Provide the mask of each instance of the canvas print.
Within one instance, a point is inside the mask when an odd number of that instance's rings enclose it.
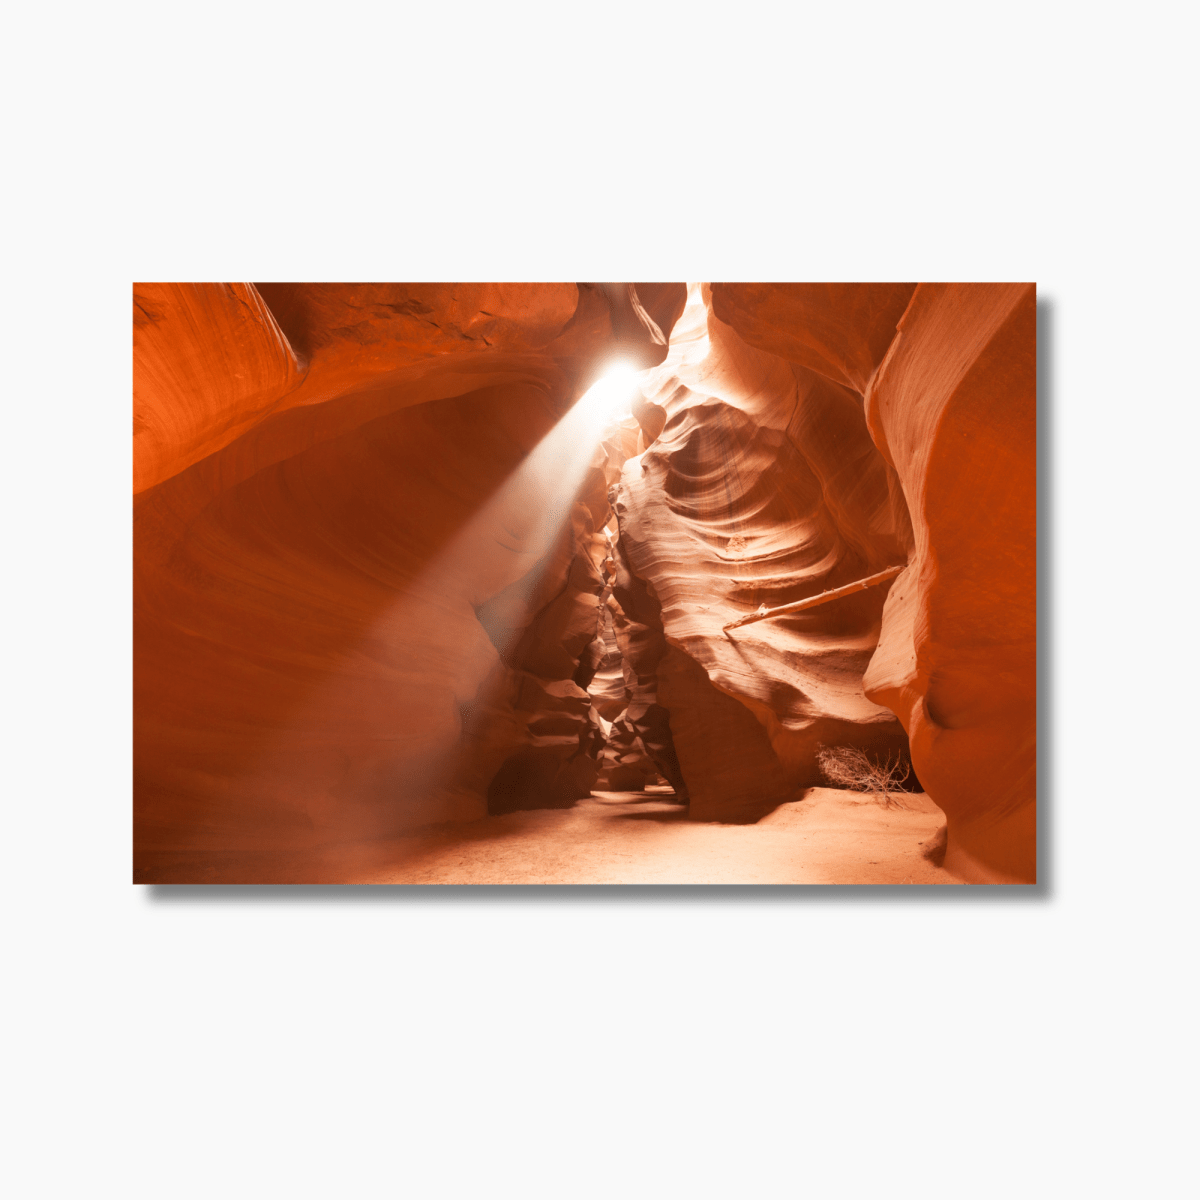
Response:
[[[1036,883],[1036,287],[1029,283],[272,283],[134,284],[134,882],[153,884],[975,885]]]

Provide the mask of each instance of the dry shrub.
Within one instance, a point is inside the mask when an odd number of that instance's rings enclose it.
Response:
[[[872,759],[863,751],[857,748],[844,746],[834,747],[818,745],[817,762],[824,777],[835,787],[869,794],[884,807],[908,808],[901,798],[904,794],[903,785],[909,777],[911,769],[897,752],[894,763],[890,755],[880,762]]]

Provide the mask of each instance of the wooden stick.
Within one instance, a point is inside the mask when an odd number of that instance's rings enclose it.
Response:
[[[725,631],[768,618],[802,611],[837,599],[895,578],[904,570],[906,566],[892,566],[876,574],[805,599],[770,609],[757,611],[723,626]]]

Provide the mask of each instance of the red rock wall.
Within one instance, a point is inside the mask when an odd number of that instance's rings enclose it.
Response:
[[[571,508],[571,515],[549,559],[475,610],[508,670],[503,690],[504,704],[524,725],[524,735],[487,783],[488,812],[496,814],[535,808],[567,806],[590,794],[596,778],[605,737],[589,696],[577,680],[581,659],[595,635],[603,586],[602,559],[606,541],[596,533],[608,516],[605,476],[597,454]],[[531,497],[532,505],[544,502],[544,497]]]
[[[606,480],[599,462],[577,502],[567,496],[559,532],[548,519],[545,481],[522,474],[529,455],[612,357],[650,366],[666,354],[632,306],[641,293],[582,285],[521,285],[481,299],[465,285],[394,290],[398,285],[278,286],[269,311],[253,288],[176,287],[190,306],[160,304],[150,351],[139,341],[136,375],[143,425],[176,433],[138,443],[137,478],[144,484],[135,504],[135,813],[139,861],[234,849],[279,852],[329,840],[377,836],[428,822],[484,815],[496,775],[520,755],[545,786],[540,801],[587,793],[602,739],[572,673],[594,630],[602,579],[593,544],[607,514]],[[686,294],[682,285],[648,288],[643,310],[668,334]],[[499,629],[500,650],[477,614],[523,579]],[[163,364],[191,364],[173,377]]]
[[[613,547],[611,590],[606,600],[615,639],[621,655],[627,703],[622,719],[625,728],[617,732],[617,751],[631,747],[636,736],[657,770],[673,788],[680,802],[690,803],[689,785],[681,763],[675,735],[679,729],[686,730],[687,717],[678,715],[673,728],[669,710],[660,701],[661,666],[669,649],[663,630],[660,606],[645,583],[630,570],[622,544],[619,540]],[[626,765],[636,766],[636,758]]]
[[[207,835],[213,848],[252,839],[255,822],[276,845],[287,829],[297,838],[369,835],[409,825],[482,814],[469,781],[462,796],[454,795],[457,775],[473,773],[464,763],[448,779],[467,709],[492,700],[485,682],[502,692],[507,680],[491,678],[503,666],[474,608],[524,574],[543,556],[505,532],[520,527],[524,498],[517,497],[483,526],[477,522],[480,501],[497,489],[558,415],[543,392],[517,384],[403,410],[276,464],[225,491],[182,527],[169,519],[170,483],[139,512],[135,587],[135,739],[140,819],[167,843],[176,831]],[[439,555],[452,553],[451,570],[438,568]]]
[[[605,561],[606,583],[602,591],[596,635],[580,665],[575,679],[587,689],[593,711],[605,727],[605,745],[601,755],[596,785],[600,790],[641,791],[647,784],[660,782],[661,772],[638,732],[637,724],[656,700],[653,686],[648,692],[622,654],[616,631],[616,621],[625,617],[612,592],[615,548],[610,541]]]
[[[297,387],[305,371],[270,311],[251,284],[137,284],[133,298],[134,493],[138,493],[171,476],[229,442],[279,404],[280,398]]]
[[[735,329],[748,344],[787,359],[860,394],[864,391],[895,336],[896,326],[917,287],[913,283],[735,284],[713,284],[711,291],[715,316]]]
[[[244,447],[242,458],[266,451],[283,457],[301,448],[304,437],[351,429],[386,411],[548,371],[559,388],[565,383],[552,367],[569,359],[577,370],[600,371],[611,354],[643,367],[661,361],[666,348],[655,340],[681,313],[686,290],[679,284],[602,285],[548,284],[143,284],[134,284],[134,357],[135,495],[199,461],[279,413],[338,400],[332,410],[272,429],[270,436]]]
[[[749,344],[784,355],[801,368],[865,394],[865,423],[884,460],[897,540],[907,551],[909,567],[892,585],[884,608],[880,641],[865,676],[865,694],[898,714],[910,737],[913,763],[924,785],[948,816],[947,865],[970,879],[1032,881],[1036,875],[1035,754],[1036,694],[1036,331],[1034,285],[935,285],[713,284],[713,308]],[[806,447],[820,441],[823,422],[800,438]],[[867,488],[882,514],[878,481]],[[853,523],[838,522],[845,536]]]
[[[750,345],[714,315],[695,305],[679,326],[671,357],[646,379],[642,438],[657,436],[641,456],[626,464],[615,499],[623,560],[656,604],[665,647],[654,667],[657,698],[667,713],[694,820],[755,820],[805,786],[819,782],[816,755],[820,743],[866,746],[881,755],[905,753],[905,736],[893,712],[865,697],[861,677],[876,646],[884,593],[875,589],[832,605],[725,633],[722,626],[762,605],[775,607],[863,577],[889,562],[903,562],[907,525],[897,521],[883,461],[868,436],[859,404],[847,391]]]
[[[815,779],[818,742],[906,751],[949,822],[948,864],[971,879],[1034,878],[1034,297],[1032,285],[714,285],[688,299],[683,285],[194,285],[135,287],[135,753],[139,855],[295,847],[526,807],[569,803],[596,784],[666,777],[699,819],[751,820]],[[619,357],[643,370],[641,398],[569,484],[529,470],[535,450],[609,361]],[[760,605],[775,606],[907,561],[894,586],[724,634],[720,626]]]
[[[1034,881],[1036,873],[1036,298],[1033,284],[920,285],[900,323],[898,335],[867,392],[867,417],[876,441],[899,475],[913,520],[915,546],[909,568],[891,588],[881,642],[867,675],[867,694],[897,711],[909,732],[914,763],[923,781],[948,817],[947,867],[973,879]]]

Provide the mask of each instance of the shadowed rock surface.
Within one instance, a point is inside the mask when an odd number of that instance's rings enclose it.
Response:
[[[174,457],[138,450],[142,479],[176,471],[139,494],[135,506],[135,818],[141,855],[183,846],[219,852],[246,845],[286,853],[297,847],[483,815],[505,779],[524,778],[518,803],[562,803],[589,794],[602,737],[572,676],[594,629],[602,581],[591,543],[609,513],[601,461],[564,483],[532,453],[614,356],[644,367],[666,354],[630,308],[630,291],[569,284],[472,291],[473,285],[287,285],[269,289],[289,330],[301,330],[310,381],[324,371],[319,391],[264,405],[258,376],[250,399],[226,384],[232,301],[217,285],[187,285],[180,294],[213,302],[186,320],[168,305],[156,326],[159,359],[189,361],[195,368],[176,388],[138,392],[139,413],[173,415],[195,427]],[[274,339],[276,365],[298,361],[259,299],[243,306],[243,341]],[[677,284],[654,291],[650,305],[668,334],[687,292]],[[215,410],[236,439],[186,466]]]
[[[819,783],[820,745],[858,746],[879,757],[907,756],[948,823],[935,840],[949,870],[970,881],[1031,881],[1035,876],[1034,287],[1026,284],[140,284],[135,286],[135,860],[144,881],[163,865],[250,855],[294,863],[335,844],[381,844],[427,825],[443,828],[584,802],[594,790],[633,791],[669,782],[675,813],[692,821],[757,822]],[[896,582],[725,633],[729,621],[868,577],[889,566],[906,567]],[[639,372],[627,414],[590,409],[591,385],[617,360]]]
[[[865,674],[865,695],[896,712],[910,737],[913,764],[926,788],[948,815],[947,864],[973,881],[1033,881],[1036,876],[1036,292],[1033,284],[928,284],[912,285],[714,284],[713,305],[752,344],[769,347],[865,393],[865,423],[883,459],[894,506],[901,492],[906,520],[901,531],[909,566],[888,591],[879,645]],[[891,337],[883,336],[903,299]]]

